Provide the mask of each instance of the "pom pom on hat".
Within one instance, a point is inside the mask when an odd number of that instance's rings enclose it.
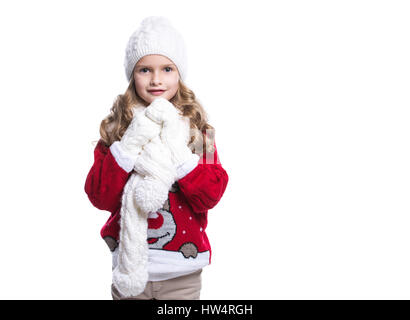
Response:
[[[168,19],[162,16],[151,16],[144,19],[141,23],[140,27],[133,33],[129,39],[126,49],[124,64],[127,80],[130,82],[135,65],[143,56],[153,54],[158,54],[166,56],[169,59],[177,66],[181,78],[184,82],[187,72],[187,54],[184,40],[181,34],[173,27]]]

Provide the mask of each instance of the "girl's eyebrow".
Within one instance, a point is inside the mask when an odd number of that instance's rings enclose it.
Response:
[[[142,67],[146,68],[150,68],[152,66],[141,65],[137,65],[138,68]],[[166,65],[162,65],[159,67],[171,66],[175,66],[172,64],[164,64]]]

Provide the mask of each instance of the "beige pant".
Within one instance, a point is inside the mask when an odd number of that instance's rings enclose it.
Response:
[[[122,297],[112,283],[111,287],[111,293],[114,300],[149,300],[153,299],[160,300],[200,300],[201,278],[202,269],[201,269],[193,273],[168,280],[158,281],[148,281],[145,290],[140,294],[138,296],[127,298]]]

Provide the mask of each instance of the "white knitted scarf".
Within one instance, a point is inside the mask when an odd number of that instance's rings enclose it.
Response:
[[[148,278],[148,253],[147,232],[148,224],[147,220],[150,212],[155,212],[162,207],[168,197],[168,192],[175,180],[175,171],[169,170],[166,163],[158,163],[158,174],[149,176],[140,174],[135,167],[124,188],[122,198],[122,205],[120,211],[120,225],[119,242],[117,264],[113,270],[112,280],[114,285],[121,295],[125,297],[136,296],[144,291]],[[180,130],[185,130],[186,134],[186,142],[189,138],[189,121],[185,118],[181,116],[181,121]],[[167,139],[162,140],[158,137],[149,142],[161,143]],[[145,112],[138,112],[137,116],[146,117]],[[157,155],[156,159],[165,158],[163,153],[162,157]]]

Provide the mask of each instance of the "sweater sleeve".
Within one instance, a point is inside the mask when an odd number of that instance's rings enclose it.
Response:
[[[111,149],[104,145],[104,143],[100,140],[94,150],[94,162],[87,176],[84,189],[91,203],[98,209],[113,212],[121,205],[121,198],[123,189],[128,179],[130,172],[125,171],[118,163],[116,159],[111,152]]]
[[[216,145],[214,144],[215,151],[211,154],[205,152],[195,168],[182,178],[178,180],[178,184],[185,197],[195,213],[203,213],[214,207],[221,199],[225,191],[229,179],[228,175],[220,163],[217,152]]]

